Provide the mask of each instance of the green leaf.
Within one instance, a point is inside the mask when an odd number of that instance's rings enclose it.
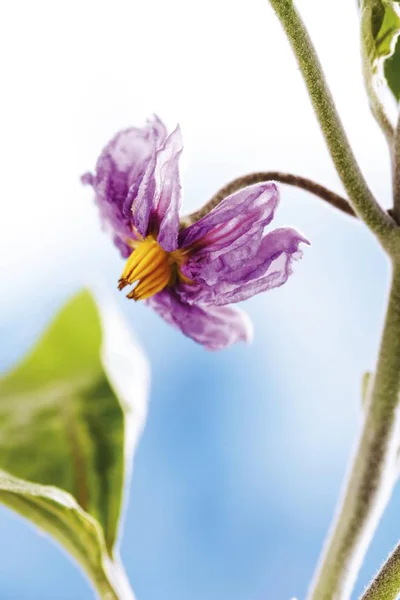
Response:
[[[385,81],[397,99],[399,89],[397,66],[399,59],[394,57],[395,51],[400,53],[400,46],[397,51],[397,41],[400,34],[400,0],[362,0],[361,5],[362,33],[362,43],[364,56],[369,66],[364,65],[364,74],[367,79],[376,79],[376,83],[367,81],[367,89]]]
[[[367,47],[369,59],[374,70],[378,70],[380,62],[386,59],[393,54],[395,45],[400,31],[400,4],[398,1],[386,0],[363,0],[361,8],[363,23],[363,37]]]
[[[34,523],[60,543],[80,565],[87,574],[100,597],[105,600],[135,600],[117,557],[111,560],[106,549],[103,533],[98,522],[85,512],[71,495],[57,488],[39,485],[16,478],[5,472],[0,471],[0,501],[7,506]]]
[[[392,56],[385,62],[384,69],[385,76],[387,83],[397,102],[400,102],[400,44],[398,39],[397,41],[395,50]]]
[[[83,292],[73,299],[61,312],[33,350],[18,367],[0,381],[0,500],[55,537],[82,565],[103,597],[119,598],[117,587],[123,575],[118,562],[118,527],[126,478],[129,474],[132,452],[145,420],[148,371],[147,364],[138,348],[130,341],[127,327],[121,322],[115,309],[109,305],[100,318],[95,303],[88,292]]]
[[[398,2],[387,2],[383,1],[377,11],[375,21],[372,25],[374,34],[377,54],[378,57],[382,58],[386,58],[392,55],[394,51],[394,47],[398,36],[400,32],[400,20]]]

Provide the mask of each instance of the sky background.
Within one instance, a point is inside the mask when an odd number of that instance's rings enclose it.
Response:
[[[0,21],[0,49],[3,57],[0,156],[2,167],[0,235],[0,371],[6,370],[25,353],[60,306],[83,285],[110,288],[151,363],[152,384],[148,422],[137,453],[121,552],[138,600],[276,600],[303,599],[334,509],[350,449],[361,420],[361,376],[374,365],[388,284],[388,265],[370,234],[352,219],[338,213],[302,192],[283,186],[276,224],[295,226],[312,242],[287,285],[244,303],[256,329],[254,343],[210,354],[165,324],[149,310],[113,292],[123,263],[107,237],[101,232],[90,189],[80,186],[79,175],[93,168],[100,149],[118,129],[140,124],[154,111],[172,128],[180,122],[185,148],[183,157],[184,211],[197,208],[230,179],[254,170],[280,169],[312,177],[340,192],[341,188],[322,139],[290,48],[267,1],[204,0],[200,5],[180,0],[135,0],[50,2],[21,0],[4,4]],[[314,39],[356,155],[382,205],[390,206],[390,178],[385,143],[369,112],[361,81],[356,2],[337,0],[331,8],[315,0],[297,0]],[[83,576],[57,547],[8,510],[0,508],[0,600],[89,600],[93,595]],[[356,586],[359,593],[400,536],[397,490],[373,542]]]

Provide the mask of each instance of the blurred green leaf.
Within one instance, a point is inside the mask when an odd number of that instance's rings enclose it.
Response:
[[[380,57],[385,58],[389,56],[393,53],[395,43],[400,32],[400,20],[398,4],[397,2],[388,2],[384,0],[377,7],[375,18],[372,23],[372,28],[376,46],[377,56]]]
[[[396,44],[400,33],[400,2],[396,0],[363,0],[360,4],[362,27],[362,42],[365,59],[368,63],[368,69],[364,64],[364,73],[367,78],[376,79],[378,85],[385,80],[394,95],[398,100],[398,90],[400,86],[398,80],[398,63],[399,59],[395,54],[400,51]],[[370,85],[377,85],[372,81]],[[367,81],[367,89],[369,85]]]
[[[385,77],[387,81],[388,85],[396,100],[400,102],[400,44],[398,38],[396,45],[395,51],[391,57],[386,60],[384,67]]]
[[[369,57],[372,66],[377,70],[379,61],[385,59],[393,54],[396,41],[400,31],[400,6],[398,1],[388,0],[363,0],[361,7],[361,11],[362,15],[366,20],[364,24],[363,35],[367,44]]]
[[[33,350],[22,363],[0,381],[0,500],[38,525],[58,540],[82,565],[104,597],[119,598],[116,590],[123,576],[114,575],[120,570],[116,545],[125,482],[130,470],[131,456],[145,419],[148,371],[147,364],[137,346],[132,343],[114,308],[109,306],[100,319],[95,303],[88,292],[83,292],[73,299],[59,314]]]

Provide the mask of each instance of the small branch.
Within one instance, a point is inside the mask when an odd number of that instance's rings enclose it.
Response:
[[[389,301],[377,365],[366,406],[366,412],[362,428],[344,487],[343,495],[309,593],[308,600],[347,600],[350,596],[360,567],[373,535],[390,497],[397,478],[398,468],[399,424],[398,404],[400,389],[400,267],[395,264]]]
[[[309,93],[313,106],[330,153],[338,174],[342,181],[353,209],[380,241],[382,245],[389,253],[392,249],[392,232],[396,225],[376,201],[363,176],[351,148],[325,79],[324,74],[317,55],[308,33],[294,5],[292,0],[269,0],[281,22],[290,42]]]
[[[395,130],[384,106],[379,96],[375,83],[365,73],[364,78],[371,111],[375,119],[379,125],[386,139],[389,149],[390,154],[392,154],[393,148],[393,143],[395,135]]]
[[[234,179],[223,187],[199,210],[184,219],[185,224],[190,224],[195,222],[207,214],[229,195],[248,186],[258,183],[270,181],[275,181],[300,188],[309,192],[317,196],[335,208],[340,210],[348,215],[355,217],[356,216],[354,211],[346,199],[327,188],[315,182],[310,179],[291,174],[278,171],[268,171],[264,172],[256,172]]]
[[[360,600],[395,600],[399,597],[400,591],[400,543],[394,550],[370,584],[364,593],[360,598]]]
[[[371,24],[373,19],[372,8],[371,3],[364,3],[361,12],[361,38],[362,66],[364,81],[372,113],[386,138],[391,156],[393,152],[393,143],[395,136],[395,131],[393,125],[384,105],[379,96],[377,85],[377,78],[372,70],[371,63],[368,54],[369,54],[371,45],[375,46],[375,42],[372,38]]]

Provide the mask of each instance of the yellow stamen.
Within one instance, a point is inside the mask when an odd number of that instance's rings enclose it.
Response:
[[[136,242],[134,250],[127,260],[126,264],[118,284],[120,290],[129,285],[137,283],[136,287],[126,296],[135,300],[142,300],[148,298],[161,291],[168,285],[172,285],[178,276],[179,280],[186,283],[191,283],[191,281],[181,273],[180,268],[187,260],[187,252],[178,250],[168,253],[160,246],[154,237],[150,235],[143,240]]]
[[[168,269],[163,271],[159,270],[144,278],[139,283],[135,288],[127,297],[137,300],[142,300],[152,296],[160,291],[165,288],[168,284],[171,276],[170,269]]]
[[[168,254],[164,251],[157,244],[157,246],[150,248],[148,252],[141,261],[135,268],[131,273],[130,278],[132,281],[139,280],[143,279],[154,272],[158,269],[165,269],[169,268],[168,259]]]
[[[122,274],[121,279],[125,279],[131,284],[136,278],[131,278],[134,271],[140,270],[144,258],[145,260],[149,254],[152,258],[158,254],[159,254],[158,249],[164,252],[153,238],[147,237],[143,242],[139,242],[136,249],[132,253],[129,257],[126,263],[124,270]],[[140,278],[140,274],[137,278]]]

